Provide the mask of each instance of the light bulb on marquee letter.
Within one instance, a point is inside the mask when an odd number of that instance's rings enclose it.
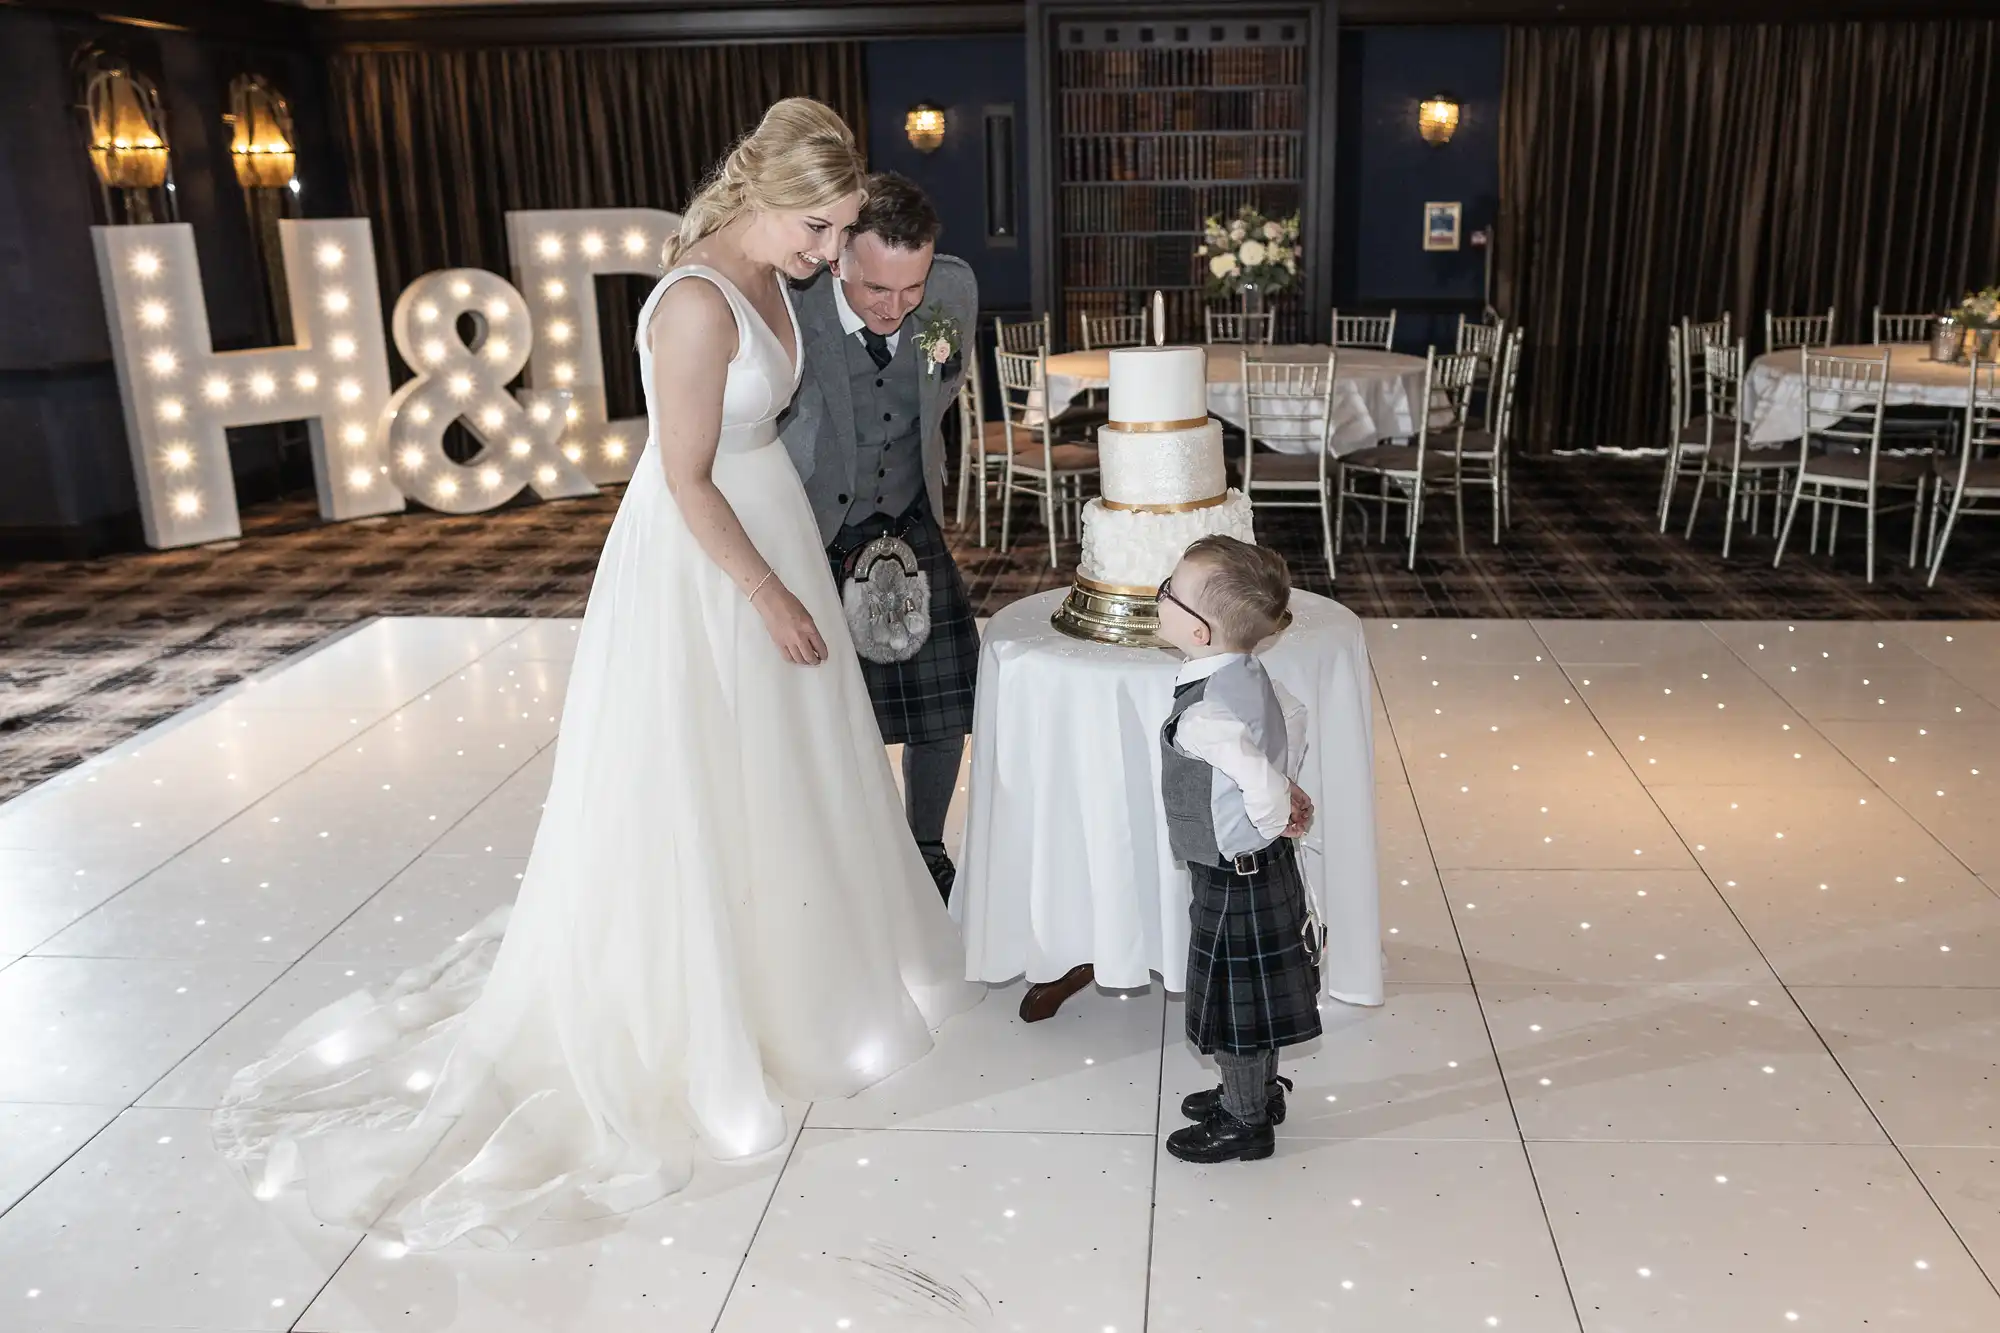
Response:
[[[515,282],[529,297],[537,335],[529,363],[531,383],[568,389],[574,402],[562,440],[564,456],[574,458],[593,481],[604,485],[629,481],[647,433],[644,416],[609,420],[603,369],[605,359],[594,277],[629,274],[658,277],[662,245],[680,224],[678,215],[641,207],[573,210],[517,211],[506,215]],[[614,354],[636,359],[636,348],[623,345]]]
[[[394,487],[374,481],[388,461],[378,423],[391,391],[370,226],[365,219],[278,222],[296,345],[227,352],[214,352],[191,228],[183,223],[92,228],[147,544],[159,549],[235,539],[241,532],[225,432],[228,427],[298,420],[307,422],[321,515],[336,520],[400,511],[406,506]]]
[[[396,347],[418,373],[390,400],[387,445],[393,483],[405,494],[435,510],[463,515],[496,508],[526,487],[543,499],[596,494],[596,486],[559,452],[566,393],[525,390],[519,402],[504,389],[528,361],[528,349],[522,345],[503,358],[486,355],[491,323],[527,326],[527,308],[519,293],[504,279],[481,269],[439,271],[417,279],[399,297],[391,321]],[[457,418],[483,446],[476,456],[461,464],[444,451],[444,431]],[[482,345],[469,346],[456,335],[459,319],[469,313],[481,331]],[[509,446],[523,439],[530,445],[524,454]],[[489,313],[496,304],[507,311],[499,321]]]

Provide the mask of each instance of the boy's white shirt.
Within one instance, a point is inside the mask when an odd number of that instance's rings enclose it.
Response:
[[[1217,703],[1203,699],[1180,714],[1173,741],[1179,752],[1212,765],[1242,791],[1246,814],[1262,836],[1278,838],[1291,820],[1290,790],[1303,758],[1308,715],[1304,705],[1273,678],[1272,685],[1284,716],[1286,731],[1286,763],[1282,770],[1272,765],[1260,749],[1250,743],[1247,724]],[[1243,653],[1226,653],[1188,661],[1176,676],[1176,688],[1208,678],[1223,667],[1249,656]]]

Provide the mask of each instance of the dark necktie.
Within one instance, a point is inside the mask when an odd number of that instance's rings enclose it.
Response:
[[[860,332],[865,348],[878,370],[886,368],[894,356],[888,345],[886,337],[865,326]]]

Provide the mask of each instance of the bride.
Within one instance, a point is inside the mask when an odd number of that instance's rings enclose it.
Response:
[[[517,901],[378,996],[360,991],[300,1024],[269,1057],[238,1073],[215,1120],[218,1143],[268,1197],[301,1178],[321,1219],[391,1231],[413,1249],[436,1248],[463,1236],[503,1245],[536,1219],[628,1212],[686,1184],[697,1144],[719,1159],[765,1153],[787,1138],[780,1100],[846,1097],[925,1055],[935,1026],[973,1002],[958,940],[908,830],[804,489],[774,425],[799,383],[801,342],[786,283],[836,259],[860,207],[863,166],[848,127],[820,103],[797,97],[776,103],[689,205],[638,327],[650,436],[601,555],[577,646],[547,802]]]

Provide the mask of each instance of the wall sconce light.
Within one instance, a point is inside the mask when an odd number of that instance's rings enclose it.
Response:
[[[945,109],[929,102],[919,102],[908,111],[905,124],[906,134],[912,146],[922,153],[931,153],[941,146],[946,128]]]
[[[296,162],[292,122],[287,101],[259,75],[241,75],[230,85],[230,114],[224,118],[233,128],[231,155],[239,184],[246,188],[286,189],[295,175]]]
[[[1419,104],[1419,127],[1422,138],[1432,146],[1443,146],[1449,143],[1459,126],[1461,109],[1460,104],[1447,93],[1436,93]]]
[[[83,99],[92,165],[106,189],[145,190],[161,188],[168,178],[168,148],[158,94],[151,84],[122,65],[97,56],[87,72]]]

